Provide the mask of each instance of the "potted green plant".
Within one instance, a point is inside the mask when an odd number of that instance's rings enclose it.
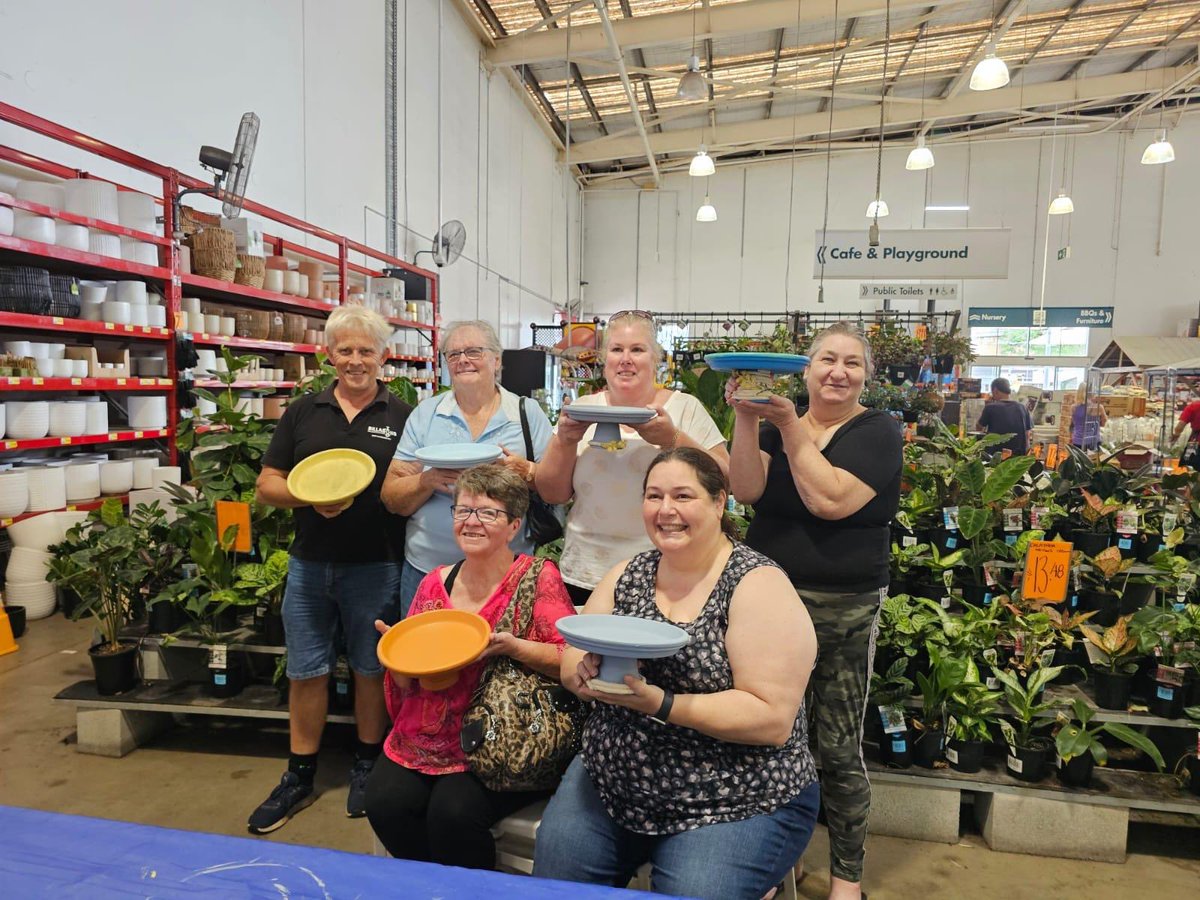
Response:
[[[1122,558],[1117,547],[1110,547],[1103,550],[1097,555],[1089,558],[1079,553],[1074,554],[1074,561],[1082,587],[1078,594],[1081,609],[1094,612],[1094,623],[1107,627],[1113,625],[1122,613],[1122,599],[1127,587],[1129,569],[1134,565],[1134,560]]]
[[[1137,650],[1146,657],[1148,664],[1146,692],[1150,712],[1162,718],[1173,719],[1180,717],[1188,699],[1185,681],[1188,671],[1200,658],[1193,643],[1188,647],[1189,620],[1182,612],[1170,607],[1147,607],[1132,615],[1129,625],[1130,636],[1137,641]]]
[[[1161,773],[1165,765],[1162,755],[1154,743],[1144,735],[1123,724],[1105,721],[1092,724],[1096,713],[1083,701],[1077,698],[1072,701],[1070,715],[1060,711],[1055,718],[1060,726],[1055,738],[1058,761],[1057,773],[1060,782],[1075,787],[1089,787],[1094,765],[1106,766],[1108,758],[1107,750],[1099,737],[1104,733],[1150,756]]]
[[[1099,665],[1093,666],[1092,677],[1094,682],[1096,703],[1100,708],[1122,710],[1127,709],[1131,692],[1131,678],[1137,667],[1138,640],[1127,631],[1131,616],[1120,617],[1112,626],[1100,631],[1088,624],[1080,625],[1082,634],[1099,652],[1101,659]]]
[[[252,593],[258,602],[256,617],[266,643],[272,646],[283,646],[285,637],[281,612],[288,570],[289,555],[285,550],[277,549],[272,551],[264,549],[264,563],[240,563],[235,570],[235,589]]]
[[[1007,770],[1017,779],[1030,782],[1040,781],[1045,776],[1052,742],[1036,732],[1051,724],[1052,720],[1043,715],[1055,705],[1053,701],[1045,699],[1044,688],[1062,673],[1061,667],[1051,666],[1036,668],[1023,685],[1014,673],[992,667],[993,676],[1001,683],[1006,703],[1010,709],[1010,720],[1001,720],[1000,727],[1008,745]]]
[[[929,648],[930,664],[928,672],[917,672],[916,680],[921,696],[921,717],[912,719],[915,732],[913,746],[913,759],[918,765],[932,769],[942,757],[945,737],[946,705],[953,691],[959,688],[966,678],[968,662],[965,658],[951,656],[936,648]]]
[[[870,715],[867,720],[872,723],[872,731],[880,749],[880,758],[882,763],[892,768],[908,768],[912,763],[912,736],[905,717],[903,702],[913,694],[914,684],[906,675],[908,659],[903,656],[894,660],[885,673],[873,670],[869,690],[869,700],[878,715]]]
[[[875,666],[883,670],[889,670],[896,661],[902,659],[906,662],[905,671],[909,675],[928,666],[928,653],[931,646],[944,645],[946,638],[937,614],[907,594],[896,594],[885,598],[881,604],[879,633],[877,638]]]
[[[926,348],[932,360],[934,372],[938,374],[952,374],[955,365],[968,365],[975,357],[968,333],[963,332],[931,331],[926,341]]]
[[[893,542],[890,556],[891,570],[889,592],[900,594],[913,594],[917,575],[925,570],[924,562],[930,555],[930,545],[921,543],[905,547]]]
[[[965,773],[973,773],[981,770],[985,749],[992,741],[990,726],[998,722],[998,702],[1002,693],[990,690],[979,680],[979,672],[973,661],[968,660],[964,681],[950,693],[946,703],[947,715],[947,734],[948,742],[945,754],[952,768]]]

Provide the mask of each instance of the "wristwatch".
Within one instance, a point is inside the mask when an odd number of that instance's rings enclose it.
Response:
[[[661,704],[656,713],[650,716],[652,720],[663,725],[669,724],[668,720],[673,705],[674,695],[672,691],[664,688],[664,696]]]

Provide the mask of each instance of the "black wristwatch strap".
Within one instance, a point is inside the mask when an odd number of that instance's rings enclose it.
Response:
[[[668,724],[669,717],[674,701],[674,695],[672,691],[664,688],[664,696],[661,704],[656,713],[650,717],[655,721],[664,725]]]

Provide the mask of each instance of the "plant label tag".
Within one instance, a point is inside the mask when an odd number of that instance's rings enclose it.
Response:
[[[957,537],[951,536],[946,538],[945,543],[947,549],[952,550],[956,548],[957,544]]]
[[[949,531],[958,531],[958,519],[959,509],[956,505],[955,507],[947,507],[943,508],[943,519],[945,529]]]
[[[1078,594],[1073,593],[1070,598],[1070,606],[1073,610],[1078,607],[1079,599]]]
[[[1183,668],[1164,665],[1157,665],[1155,680],[1161,684],[1177,686],[1183,686],[1185,673]]]
[[[339,680],[336,684],[336,691],[339,696],[347,696],[349,686],[347,682]]]
[[[227,674],[223,671],[218,671],[213,673],[213,682],[215,686],[225,686],[227,683]]]
[[[949,595],[945,595],[940,599],[940,604],[943,609],[949,610],[951,606],[951,599]]]
[[[1198,756],[1200,756],[1200,731],[1198,729],[1196,737],[1196,751]]]
[[[1178,519],[1177,513],[1173,512],[1165,512],[1163,516],[1162,525],[1162,532],[1164,536],[1169,534],[1175,529]]]
[[[1160,683],[1157,688],[1156,695],[1158,699],[1169,701],[1173,700],[1174,694],[1174,688]]]
[[[1183,612],[1186,608],[1187,604],[1181,599],[1173,604],[1173,610],[1176,612]]]
[[[900,734],[906,730],[905,713],[903,706],[894,705],[882,705],[878,707],[885,734]]]
[[[1024,646],[1026,634],[1023,630],[1016,630],[1014,633],[1014,655],[1022,655],[1024,651]]]
[[[944,752],[945,758],[952,764],[957,764],[959,761],[957,750],[952,747],[947,747]]]
[[[991,665],[996,665],[998,661],[998,654],[996,648],[990,647],[983,651],[982,656],[985,661]]]
[[[1122,550],[1128,550],[1132,549],[1132,538],[1128,537],[1123,537],[1118,539],[1118,548]]]
[[[1023,521],[1022,510],[1019,508],[1007,508],[1003,510],[1003,526],[1005,531],[1011,531],[1020,532],[1023,527]]]
[[[1000,683],[996,677],[992,676],[988,676],[986,679],[986,686],[988,690],[995,690],[999,689]]]
[[[1052,477],[1047,472],[1043,472],[1037,479],[1034,486],[1040,491],[1046,491],[1053,483]]]
[[[1052,665],[1055,653],[1054,648],[1049,648],[1042,651],[1040,655],[1040,667],[1047,668]]]
[[[1035,507],[1030,508],[1030,528],[1037,531],[1040,527],[1041,518],[1050,510],[1046,507]]]
[[[907,752],[907,740],[904,736],[899,738],[893,738],[891,741],[892,752],[898,754]]]
[[[944,586],[948,589],[952,586],[953,576],[952,571],[948,569],[942,572],[942,578]]]
[[[915,535],[904,535],[902,538],[902,546],[906,548],[916,546],[918,542]]]
[[[209,660],[209,668],[213,669],[222,670],[227,669],[227,646],[222,644],[217,644],[210,647]]]
[[[1073,544],[1063,541],[1031,541],[1027,555],[1022,586],[1022,595],[1025,600],[1043,600],[1058,604],[1066,599]]]
[[[997,581],[990,566],[984,564],[983,571],[986,585],[990,587],[996,585]],[[985,597],[985,602],[989,602],[991,597]]]
[[[1190,593],[1196,583],[1197,577],[1195,573],[1184,573],[1179,578],[1177,584],[1177,589],[1184,594]]]
[[[1116,524],[1115,529],[1118,533],[1131,535],[1137,533],[1139,524],[1139,516],[1138,512],[1135,508],[1118,511],[1116,515]]]
[[[1015,756],[1010,754],[1007,758],[1007,768],[1014,773],[1021,774],[1023,773],[1023,762]]]

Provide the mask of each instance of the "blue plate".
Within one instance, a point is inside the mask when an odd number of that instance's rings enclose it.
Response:
[[[668,623],[628,616],[592,614],[564,617],[556,623],[560,633],[568,643],[575,647],[602,656],[599,675],[588,683],[590,689],[606,693],[628,694],[633,692],[624,682],[625,675],[639,676],[636,660],[672,656],[690,642],[690,635],[684,630]]]
[[[801,372],[811,361],[806,355],[757,352],[726,352],[721,353],[706,354],[705,359],[708,366],[715,371],[763,371],[780,374]]]
[[[463,469],[478,465],[496,461],[502,457],[503,453],[500,447],[492,444],[458,443],[450,443],[420,448],[414,452],[417,460],[426,465],[437,468],[454,469]]]

